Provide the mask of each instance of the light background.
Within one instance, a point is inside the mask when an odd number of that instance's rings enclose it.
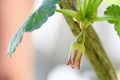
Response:
[[[74,70],[67,66],[66,65],[69,53],[69,47],[71,43],[74,39],[74,37],[71,32],[62,15],[58,13],[55,13],[55,15],[49,18],[49,19],[40,29],[33,32],[32,35],[34,45],[36,53],[35,64],[35,80],[96,80],[95,74],[94,73],[89,63],[86,59],[87,58],[83,58],[83,61],[80,70]],[[119,65],[120,67],[120,38],[119,38],[114,30],[113,25],[111,25],[106,22],[95,22],[94,25],[94,27],[98,34],[108,55],[113,63],[118,72],[119,72],[120,68]],[[98,12],[99,14],[97,15],[102,15],[106,7],[107,6],[103,3],[100,7]],[[35,9],[37,8],[42,1],[40,0],[36,0],[35,3]]]

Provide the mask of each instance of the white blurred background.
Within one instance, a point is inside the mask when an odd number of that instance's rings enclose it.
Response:
[[[68,66],[66,66],[67,61],[68,59],[69,51],[69,47],[71,43],[74,39],[74,37],[69,28],[66,22],[61,14],[57,13],[55,13],[54,16],[50,17],[48,21],[38,30],[34,31],[32,34],[33,41],[35,49],[35,80],[97,80],[96,77],[96,76],[90,65],[89,61],[85,58],[83,58],[83,61],[80,70],[72,69]],[[94,27],[98,34],[100,38],[107,53],[118,72],[119,72],[120,68],[119,65],[120,67],[120,38],[119,38],[114,30],[113,25],[111,25],[106,22],[95,22],[94,25]],[[106,7],[104,3],[100,6],[99,11],[99,15],[102,15]],[[43,0],[35,0],[35,9],[39,6],[42,1]]]

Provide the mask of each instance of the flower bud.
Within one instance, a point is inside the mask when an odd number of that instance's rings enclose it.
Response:
[[[71,44],[70,49],[70,54],[69,59],[67,65],[69,65],[73,68],[77,68],[80,69],[80,67],[82,56],[85,50],[84,44],[85,38],[85,36],[83,32],[82,34],[80,34],[76,37],[75,41]]]

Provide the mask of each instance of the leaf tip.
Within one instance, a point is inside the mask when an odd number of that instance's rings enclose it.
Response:
[[[10,47],[8,47],[7,54],[8,58],[9,56],[10,58],[15,51],[10,52],[12,51],[8,48]]]
[[[7,53],[7,56],[10,58],[13,56],[8,54],[10,53]]]

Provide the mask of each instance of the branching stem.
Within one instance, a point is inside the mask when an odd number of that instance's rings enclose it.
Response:
[[[115,70],[105,51],[103,48],[99,38],[98,37],[96,33],[92,27],[93,26],[89,26],[86,32],[86,39],[85,43],[86,51],[85,55],[86,57],[90,62],[93,67],[93,68],[95,72],[98,77],[99,80],[117,80],[117,78]],[[78,23],[74,21],[71,17],[64,15],[65,18],[67,22],[68,23],[71,30],[76,37],[81,31]],[[60,7],[63,9],[69,9],[76,10],[77,9],[76,6],[76,0],[73,0],[73,2],[69,2],[69,0],[64,0],[60,3]]]

